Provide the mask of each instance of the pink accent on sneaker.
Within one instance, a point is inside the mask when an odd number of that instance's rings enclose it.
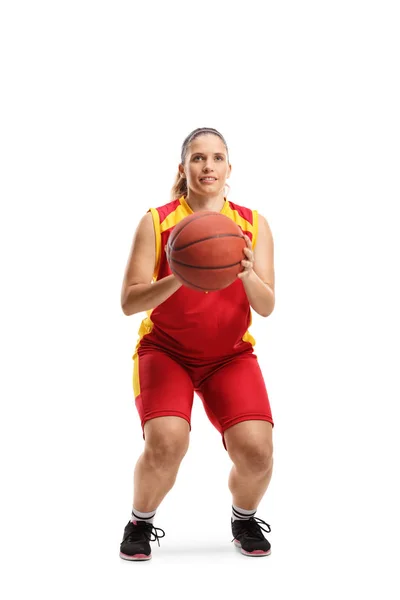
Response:
[[[251,551],[253,552],[248,552],[242,549],[241,552],[247,555],[266,555],[270,554],[270,551],[257,550]]]
[[[236,547],[238,547],[243,554],[250,556],[263,556],[270,555],[271,553],[271,549],[267,551],[259,550],[255,550],[251,552],[249,552],[243,549],[239,541],[235,539],[234,542]]]
[[[149,555],[142,554],[128,555],[125,554],[120,552],[120,557],[124,559],[133,561],[134,560],[148,560],[152,558],[151,554]]]
[[[134,521],[131,520],[131,523],[134,523],[132,524],[137,525],[137,521],[136,520]]]

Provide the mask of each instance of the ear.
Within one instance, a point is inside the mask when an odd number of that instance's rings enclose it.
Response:
[[[184,168],[182,164],[180,163],[178,167],[179,171],[179,172],[182,176],[184,173]]]
[[[229,178],[231,174],[232,168],[231,164],[229,164],[229,166],[227,176],[226,178],[228,179]]]

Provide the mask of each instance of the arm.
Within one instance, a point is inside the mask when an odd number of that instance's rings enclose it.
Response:
[[[128,316],[140,312],[149,310],[162,303],[182,286],[173,274],[153,283],[152,282],[156,259],[155,233],[151,213],[147,213],[141,220],[135,233],[124,276],[121,293],[121,304],[124,314]]]
[[[251,247],[251,243],[248,237],[245,235],[247,246],[244,250],[246,257],[242,262],[244,269],[238,276],[242,281],[251,306],[259,315],[267,317],[272,313],[275,305],[275,285],[274,262],[274,249],[272,233],[268,224],[265,218],[259,215],[259,229],[257,243],[253,253]]]

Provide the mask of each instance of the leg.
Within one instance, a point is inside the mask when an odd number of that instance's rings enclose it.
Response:
[[[180,464],[188,449],[190,428],[190,419],[193,400],[193,383],[184,368],[169,356],[158,350],[148,350],[135,356],[134,375],[135,402],[141,419],[145,448],[135,467],[134,478],[134,498],[133,505],[139,512],[150,512],[155,511],[167,493],[174,485]]]
[[[256,510],[268,486],[272,473],[272,424],[266,421],[247,420],[236,424],[225,432],[225,438],[227,450],[234,464],[229,477],[229,487],[232,494],[233,512],[231,524],[234,545],[239,548],[241,553],[248,556],[268,556],[271,552],[271,544],[264,536],[262,531],[267,532],[271,531],[270,525],[256,517],[254,512],[247,514],[240,511],[252,511]],[[261,524],[267,525],[267,529],[263,528]]]
[[[223,444],[234,464],[229,479],[229,487],[233,497],[232,503],[238,508],[248,512],[252,515],[230,520],[234,543],[241,553],[250,556],[268,556],[271,552],[271,545],[261,532],[271,530],[268,524],[254,516],[260,502],[268,486],[272,472],[272,434],[273,422],[266,388],[255,354],[246,353],[233,359],[210,374],[201,387],[202,397],[209,419],[222,434]],[[261,523],[266,525],[267,529],[262,528]]]
[[[273,423],[269,400],[265,384],[256,356],[250,352],[236,357],[210,374],[201,386],[199,395],[203,401],[206,412],[213,425],[221,432],[223,444],[234,464],[229,480],[229,487],[233,495],[233,504],[242,508],[250,510],[256,508],[267,488],[272,474],[272,433]]]
[[[134,497],[133,506],[141,512],[148,512],[155,511],[165,496],[173,488],[180,464],[189,447],[189,424],[184,418],[170,416],[153,418],[145,423],[145,429],[146,439],[144,452],[140,457],[136,465],[134,475]]]
[[[229,456],[234,464],[230,473],[228,484],[233,498],[233,504],[249,511],[257,508],[268,487],[272,475],[273,461],[272,424],[266,421],[248,420],[237,424],[225,431],[225,442]]]
[[[145,450],[137,462],[134,477],[134,510],[145,513],[153,513],[167,493],[173,486],[180,463],[188,447],[189,423],[181,417],[167,416],[150,419],[145,425],[146,436]],[[162,529],[154,527],[151,521],[142,520],[133,517],[128,523],[124,530],[123,539],[120,545],[120,557],[126,560],[151,560],[150,540],[159,542],[159,537],[164,537],[165,533]],[[146,515],[153,518],[154,514]]]

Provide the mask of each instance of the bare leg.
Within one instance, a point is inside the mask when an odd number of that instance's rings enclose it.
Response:
[[[155,511],[175,483],[180,464],[187,451],[189,443],[189,424],[183,418],[166,416],[148,420],[145,425],[145,435],[146,439],[145,450],[136,463],[134,474],[134,498],[133,505],[139,512],[148,512]]]
[[[235,425],[225,431],[224,437],[229,456],[234,464],[229,475],[228,485],[235,505],[246,510],[257,508],[269,485],[272,475],[273,463],[272,426],[268,421],[256,420],[249,420]]]
[[[254,470],[247,470],[245,466],[242,467],[233,465],[229,476],[228,485],[232,494],[233,504],[246,510],[257,508],[267,489],[271,479],[272,475],[273,459],[271,459],[271,467],[266,471],[254,472]]]

